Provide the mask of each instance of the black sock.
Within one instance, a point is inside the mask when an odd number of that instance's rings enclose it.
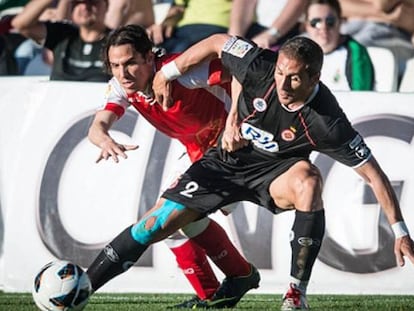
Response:
[[[150,245],[143,245],[133,239],[131,235],[131,225],[122,232],[100,252],[92,264],[88,268],[87,273],[91,281],[93,292],[98,289],[111,279],[129,269],[140,257],[148,247]]]
[[[318,255],[321,245],[325,229],[324,209],[319,211],[311,212],[306,212],[296,211],[296,215],[292,230],[294,235],[291,241],[292,257],[291,276],[302,281],[307,281],[309,280],[314,263]]]

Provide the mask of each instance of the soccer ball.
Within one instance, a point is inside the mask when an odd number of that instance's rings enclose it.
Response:
[[[82,310],[87,303],[90,295],[91,295],[91,283],[86,273],[77,265],[67,261],[60,260],[51,262],[42,267],[41,269],[34,279],[34,284],[32,292],[33,298],[38,308],[43,311],[75,311]]]

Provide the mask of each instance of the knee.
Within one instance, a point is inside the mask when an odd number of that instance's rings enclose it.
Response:
[[[131,228],[131,233],[134,240],[142,244],[146,245],[152,243],[156,231],[161,228],[159,227],[160,223],[156,221],[156,218],[152,217],[148,217],[146,218],[141,220],[137,223]]]
[[[153,211],[133,226],[131,230],[132,236],[136,241],[142,244],[146,245],[165,238],[172,233],[172,228],[166,228],[167,222],[173,218],[172,214],[177,211],[182,210],[185,208],[182,204],[176,203],[172,201],[166,200],[161,206],[161,207]]]
[[[210,219],[207,217],[205,217],[197,221],[192,222],[185,226],[181,229],[182,231],[187,237],[192,238],[204,232],[210,223]]]
[[[313,164],[309,163],[294,180],[293,184],[293,188],[295,192],[295,197],[303,199],[311,203],[307,206],[309,206],[311,210],[318,210],[322,209],[322,196],[323,182],[322,177],[319,171]]]
[[[306,163],[306,165],[296,175],[293,181],[293,189],[296,191],[296,195],[301,195],[305,193],[322,192],[322,177],[317,167],[310,163]]]

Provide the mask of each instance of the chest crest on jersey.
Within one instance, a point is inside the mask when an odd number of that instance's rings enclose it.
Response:
[[[296,127],[295,129],[292,125],[289,129],[286,129],[281,132],[281,138],[285,141],[293,141],[295,139],[296,135]]]
[[[267,108],[267,102],[262,98],[255,98],[253,101],[253,106],[256,111],[260,112],[264,112]]]

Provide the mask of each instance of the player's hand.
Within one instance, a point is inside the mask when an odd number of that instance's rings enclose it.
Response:
[[[246,146],[247,146],[248,142],[248,141],[244,139],[240,136],[239,129],[237,126],[230,126],[232,127],[227,126],[224,131],[222,137],[221,141],[222,149],[223,149],[228,152],[233,152]]]
[[[404,257],[407,257],[414,265],[414,243],[412,239],[411,239],[409,235],[407,235],[402,237],[395,240],[395,243],[394,250],[398,265],[400,266],[404,266],[405,262]]]
[[[158,71],[155,75],[153,80],[152,89],[153,87],[154,96],[157,102],[162,105],[163,110],[166,111],[173,105],[173,100],[171,96],[171,82],[166,79],[162,71]]]
[[[108,141],[104,141],[100,146],[101,148],[101,152],[96,162],[97,163],[99,162],[103,159],[108,160],[110,157],[116,163],[120,162],[119,161],[119,157],[121,157],[127,160],[127,156],[126,151],[136,150],[139,146],[137,145],[129,145],[119,144],[112,140]]]

